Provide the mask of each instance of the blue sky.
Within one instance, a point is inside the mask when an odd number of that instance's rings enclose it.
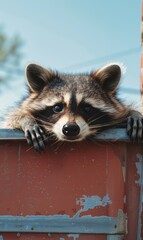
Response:
[[[128,102],[139,102],[139,94],[129,94],[125,88],[132,88],[139,92],[140,85],[139,81],[140,75],[140,30],[141,0],[127,0],[123,1],[107,0],[45,0],[41,1],[37,0],[32,1],[26,0],[0,0],[0,6],[1,12],[0,23],[4,28],[5,32],[10,36],[18,33],[24,41],[24,45],[22,50],[24,55],[22,63],[23,71],[23,78],[15,80],[11,85],[10,89],[2,92],[0,99],[0,103],[1,109],[5,102],[5,106],[12,105],[14,101],[19,100],[24,93],[24,70],[27,64],[32,63],[38,63],[45,66],[62,71],[71,72],[78,72],[94,70],[109,62],[123,62],[127,67],[127,72],[123,80],[122,86],[123,88],[122,97],[127,99]]]

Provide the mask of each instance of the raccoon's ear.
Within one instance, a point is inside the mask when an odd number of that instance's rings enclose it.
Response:
[[[98,70],[98,71],[94,73],[94,77],[99,80],[101,84],[103,89],[110,94],[114,94],[115,93],[117,89],[121,78],[121,74],[122,72],[120,66],[116,64],[114,64],[110,65],[112,64],[108,65]]]
[[[29,64],[26,69],[26,74],[28,85],[32,93],[33,92],[40,92],[44,87],[45,86],[47,85],[49,81],[53,78],[54,74],[53,72],[47,69],[43,68],[43,67],[36,64]]]

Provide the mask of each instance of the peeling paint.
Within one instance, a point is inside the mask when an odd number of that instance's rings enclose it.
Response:
[[[79,238],[79,234],[68,234],[68,236],[67,234],[68,238],[73,238],[73,240],[77,240]]]
[[[0,240],[4,240],[3,236],[1,234],[0,236]]]
[[[62,237],[62,239],[60,236],[59,240],[64,240],[66,239]]]
[[[52,237],[52,234],[50,233],[48,233],[48,237]]]
[[[137,156],[138,160],[139,161],[134,164],[136,164],[137,174],[139,175],[139,179],[134,181],[136,182],[135,183],[140,186],[141,186],[141,179],[142,171],[143,157],[142,155],[138,153]]]
[[[76,217],[80,215],[80,214],[89,210],[90,209],[95,209],[93,208],[101,206],[104,207],[108,205],[108,204],[112,204],[112,200],[111,202],[109,195],[107,193],[103,198],[99,197],[100,196],[95,195],[88,197],[90,196],[83,195],[83,197],[78,200],[76,200],[76,204],[84,207],[80,209],[74,216],[75,217],[76,215]]]
[[[134,182],[140,186],[140,195],[139,206],[138,221],[138,225],[137,238],[138,240],[142,240],[141,231],[142,233],[142,219],[143,203],[143,155],[142,155],[138,153],[137,155],[136,155],[139,160],[136,164],[137,172],[139,176],[139,179]]]

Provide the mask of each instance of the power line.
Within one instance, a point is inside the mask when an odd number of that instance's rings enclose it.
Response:
[[[92,65],[101,63],[107,61],[112,61],[110,60],[116,58],[126,56],[133,54],[137,52],[141,52],[141,47],[136,47],[134,48],[133,48],[122,51],[115,53],[105,56],[98,57],[94,59],[87,61],[71,65],[64,67],[63,70],[70,69],[74,69],[72,68],[76,69],[86,67],[92,66]]]

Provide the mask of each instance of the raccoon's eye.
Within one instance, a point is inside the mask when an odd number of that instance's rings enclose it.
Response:
[[[91,105],[87,104],[83,104],[81,107],[81,108],[83,112],[89,114],[87,113],[91,113],[94,109]]]
[[[53,110],[55,113],[59,113],[59,112],[63,111],[64,107],[63,103],[58,103],[60,104],[55,104],[57,105],[53,106]]]

